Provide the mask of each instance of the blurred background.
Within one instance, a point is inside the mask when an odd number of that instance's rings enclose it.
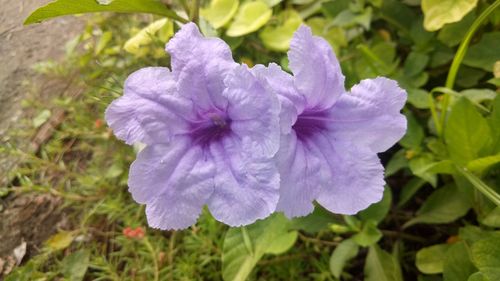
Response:
[[[500,1],[478,0],[197,0],[161,1],[163,9],[152,14],[138,13],[122,8],[159,3],[154,0],[80,0],[80,7],[69,0],[54,1],[62,5],[43,8],[49,1],[32,0],[0,1],[0,230],[0,280],[241,280],[496,281],[500,280],[500,122],[500,49]],[[164,50],[165,44],[179,27],[180,22],[168,16],[172,10],[178,17],[197,21],[204,35],[220,37],[231,46],[235,60],[250,66],[277,62],[288,72],[286,55],[293,32],[302,24],[310,25],[314,34],[327,39],[339,59],[348,89],[362,79],[384,76],[394,79],[409,93],[404,112],[408,119],[408,133],[398,144],[380,156],[386,168],[386,188],[383,200],[354,216],[334,215],[319,207],[310,216],[289,220],[279,213],[245,228],[230,228],[216,221],[205,210],[195,226],[182,231],[161,231],[148,228],[143,207],[133,201],[127,190],[128,168],[138,150],[115,139],[103,118],[106,105],[122,94],[124,80],[133,71],[146,66],[169,66],[170,57]],[[108,10],[128,13],[88,13],[84,15],[59,17],[31,25],[22,24],[39,7],[27,23],[33,23],[64,14]]]

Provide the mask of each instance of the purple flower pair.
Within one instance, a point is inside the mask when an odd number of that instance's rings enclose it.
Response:
[[[231,226],[247,225],[281,210],[289,217],[304,216],[313,210],[315,201],[334,213],[353,214],[380,200],[384,185],[383,168],[376,154],[389,148],[405,134],[406,120],[400,111],[406,101],[406,94],[394,81],[384,78],[364,80],[346,93],[339,64],[327,42],[312,35],[309,27],[303,26],[295,33],[288,55],[293,76],[285,72],[277,65],[248,67],[234,62],[230,48],[219,38],[204,38],[193,23],[184,25],[167,45],[167,50],[170,54],[172,70],[161,67],[144,68],[130,75],[125,84],[124,95],[112,103],[106,111],[106,119],[116,136],[129,144],[140,142],[147,144],[130,168],[129,190],[136,201],[146,205],[146,214],[151,227],[163,229],[182,229],[194,224],[205,204],[216,219]]]

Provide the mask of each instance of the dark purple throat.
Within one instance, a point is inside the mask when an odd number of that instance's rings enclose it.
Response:
[[[296,133],[299,140],[304,141],[308,140],[311,137],[319,133],[327,128],[328,116],[327,112],[323,111],[308,111],[306,110],[299,115],[295,123],[292,127]]]
[[[189,134],[194,144],[203,146],[204,147],[208,146],[210,143],[214,142],[219,141],[231,133],[231,121],[225,114],[221,113],[209,113],[204,116],[197,122],[191,123],[191,129]]]

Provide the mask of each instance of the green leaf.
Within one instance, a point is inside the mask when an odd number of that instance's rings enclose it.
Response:
[[[420,272],[427,274],[435,274],[443,272],[444,261],[446,257],[446,251],[449,249],[450,245],[446,244],[440,244],[434,245],[429,247],[423,248],[418,251],[416,255],[416,265]]]
[[[475,14],[473,12],[469,12],[463,19],[458,22],[453,23],[445,25],[440,31],[437,38],[443,43],[448,46],[451,47],[455,46],[459,44],[469,28],[472,24],[475,18]]]
[[[267,254],[271,254],[278,255],[283,253],[287,251],[294,245],[296,241],[298,236],[298,232],[296,231],[291,231],[279,237],[272,242],[270,246],[266,251]]]
[[[480,240],[473,244],[472,247],[471,252],[473,264],[490,280],[500,280],[500,235],[495,235],[495,236]]]
[[[336,278],[340,278],[340,276],[347,262],[348,262],[352,259],[357,256],[359,250],[359,246],[350,239],[348,239],[341,242],[334,250],[330,258],[329,267],[331,272]]]
[[[316,233],[322,230],[327,229],[329,224],[337,222],[338,223],[340,219],[320,206],[316,206],[313,212],[306,216],[302,217],[298,217],[291,220],[289,224],[289,229],[302,230],[309,233]]]
[[[427,109],[430,107],[429,94],[427,91],[421,89],[409,88],[408,90],[407,88],[408,98],[408,102],[415,107],[419,109]]]
[[[66,279],[72,281],[81,281],[84,277],[89,265],[90,254],[90,250],[80,250],[75,252],[64,258],[62,265],[62,272]]]
[[[288,229],[289,221],[281,214],[275,214],[264,220],[260,220],[255,223],[244,228],[230,228],[226,234],[223,245],[222,262],[222,273],[224,281],[242,281],[246,279],[262,256],[266,253],[280,253],[288,248],[295,242],[296,234],[289,234]]]
[[[416,150],[420,149],[422,142],[425,136],[424,131],[422,127],[414,116],[411,111],[404,111],[407,118],[407,130],[405,136],[399,142],[404,148]]]
[[[407,203],[420,188],[425,185],[425,181],[419,178],[415,177],[413,177],[406,185],[402,188],[399,199],[398,206],[399,207],[400,207]]]
[[[376,203],[371,205],[366,209],[362,211],[357,214],[362,220],[366,222],[370,220],[374,221],[378,223],[382,221],[385,217],[389,211],[391,206],[392,200],[392,194],[391,189],[387,186],[385,186],[382,200]]]
[[[500,154],[496,154],[498,155],[489,156],[480,158],[473,160],[468,163],[467,162],[466,168],[471,171],[477,173],[481,173],[490,167],[498,163],[500,163]]]
[[[385,177],[388,177],[394,174],[400,170],[408,166],[408,161],[405,154],[405,150],[401,149],[393,155],[389,162],[387,163],[385,171]]]
[[[485,33],[479,42],[469,47],[468,51],[464,58],[463,63],[466,65],[473,67],[481,68],[489,72],[493,72],[493,66],[496,61],[500,60],[500,53],[497,49],[500,44],[500,31],[495,32]]]
[[[282,2],[284,0],[261,0],[265,3],[270,7],[273,7]]]
[[[460,98],[453,105],[445,128],[444,135],[446,143],[451,159],[460,164],[464,164],[479,157],[479,152],[488,142],[490,138],[490,130],[487,121],[476,110],[475,106],[466,98]]]
[[[466,280],[469,281],[490,281],[484,274],[480,272],[477,272],[469,276],[470,277]]]
[[[128,52],[137,55],[141,55],[141,48],[148,45],[152,42],[154,37],[161,29],[165,29],[166,33],[163,39],[168,40],[172,36],[174,32],[173,27],[173,23],[165,19],[161,19],[153,22],[126,41],[123,48]]]
[[[336,53],[339,53],[340,48],[347,46],[347,40],[344,29],[340,28],[341,27],[332,26],[328,20],[322,17],[314,17],[307,20],[307,24],[311,29],[313,34],[317,36],[323,37],[332,47]]]
[[[369,249],[365,264],[364,270],[365,276],[365,281],[403,281],[403,279],[399,262],[396,257],[379,248],[379,245],[372,245]]]
[[[229,36],[233,37],[242,36],[254,32],[260,28],[268,22],[272,15],[272,9],[263,2],[261,1],[252,1],[250,2],[246,2],[240,7],[238,12],[234,20],[230,25],[226,33]]]
[[[429,56],[425,54],[414,51],[410,53],[406,59],[404,66],[404,74],[407,76],[415,76],[424,70],[427,65],[429,61]]]
[[[467,281],[470,275],[477,271],[471,261],[467,246],[465,242],[459,242],[454,244],[448,249],[444,263],[443,269],[443,273],[444,281]]]
[[[431,31],[435,31],[441,29],[445,24],[449,23],[458,22],[477,5],[478,0],[422,0],[422,8],[424,15],[424,26],[427,30]]]
[[[412,24],[416,19],[417,17],[413,10],[399,1],[395,0],[384,0],[380,11],[382,18],[386,20],[404,32],[408,33],[411,28]]]
[[[496,207],[496,208],[489,212],[484,218],[481,222],[486,225],[491,227],[495,227],[500,228],[500,207]]]
[[[427,154],[425,154],[420,156],[413,158],[409,160],[409,167],[413,174],[425,180],[435,187],[437,184],[437,177],[435,173],[429,172],[429,167],[435,163],[433,159]]]
[[[61,16],[85,13],[104,12],[135,13],[145,13],[156,14],[184,22],[186,21],[181,18],[174,12],[169,9],[159,1],[153,0],[115,0],[106,5],[100,4],[95,0],[80,0],[76,1],[72,0],[56,0],[34,11],[24,22],[25,25],[40,22],[52,18]]]
[[[45,243],[48,248],[53,251],[65,249],[66,248],[71,244],[75,237],[75,232],[62,231],[50,237]]]
[[[219,28],[223,26],[229,22],[237,12],[239,4],[239,0],[212,0],[207,8],[202,8],[200,11],[201,16],[205,18],[215,29]]]
[[[258,34],[263,43],[268,49],[278,51],[288,51],[292,37],[294,33],[302,23],[302,19],[298,13],[294,10],[285,10],[276,17],[281,24],[277,26],[268,25]]]
[[[377,227],[377,222],[372,220],[371,220],[364,223],[362,228],[360,232],[352,236],[352,240],[357,244],[363,247],[367,247],[373,245],[379,241],[382,237],[383,236],[381,232]]]
[[[430,195],[417,212],[417,216],[406,223],[403,227],[408,227],[417,223],[449,223],[465,215],[471,207],[471,203],[464,195],[460,193],[458,188],[454,184],[450,184],[436,190]]]
[[[51,115],[51,111],[46,109],[45,109],[36,116],[32,121],[34,127],[37,128],[44,124],[47,120],[48,121]]]

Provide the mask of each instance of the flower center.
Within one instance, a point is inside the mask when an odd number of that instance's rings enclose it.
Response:
[[[204,147],[215,141],[219,141],[226,136],[230,134],[231,130],[230,126],[232,121],[224,114],[218,113],[208,113],[198,122],[192,124],[191,127],[190,136],[194,144],[200,145]]]
[[[326,111],[308,111],[306,110],[299,115],[295,123],[292,127],[296,133],[298,140],[305,141],[311,137],[327,128],[326,123],[327,125],[328,119]]]

